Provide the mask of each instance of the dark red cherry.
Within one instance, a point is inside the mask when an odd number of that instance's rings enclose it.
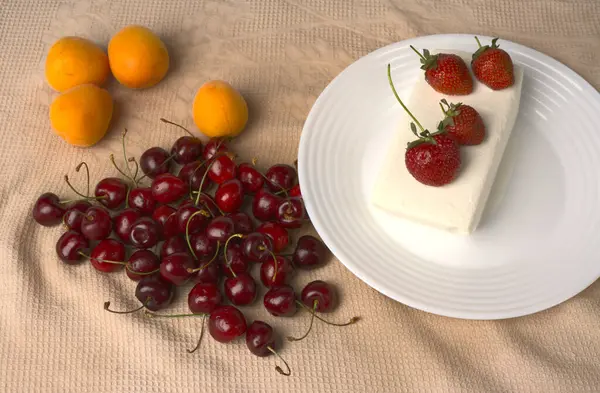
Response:
[[[221,275],[219,264],[215,262],[211,262],[211,263],[200,266],[198,272],[197,270],[196,275],[193,280],[198,283],[211,283],[218,284],[220,279]]]
[[[164,226],[167,220],[170,215],[176,212],[176,209],[168,205],[162,205],[157,207],[152,214],[152,218],[157,222],[161,231],[161,237],[162,235]]]
[[[138,281],[145,277],[147,277],[151,274],[159,274],[160,260],[151,250],[137,250],[129,257],[126,269],[126,274],[131,280]]]
[[[164,149],[160,147],[153,147],[146,150],[140,157],[140,167],[145,175],[151,179],[153,179],[157,176],[164,173],[169,173],[171,168],[171,162],[169,159],[169,153]]]
[[[276,258],[272,258],[261,264],[260,275],[261,281],[265,287],[269,288],[275,286],[285,285],[289,283],[294,272],[293,266],[287,258],[280,256],[276,256]]]
[[[100,180],[95,189],[95,197],[104,197],[97,200],[107,208],[112,210],[117,209],[123,205],[127,197],[128,186],[122,179],[111,177]]]
[[[227,215],[234,221],[235,233],[243,234],[247,234],[253,231],[254,225],[249,215],[243,212],[239,212]]]
[[[275,340],[273,328],[263,321],[256,320],[248,326],[245,337],[247,348],[255,355],[261,357],[265,357],[272,354],[272,352],[275,348]]]
[[[219,342],[224,343],[230,342],[241,336],[246,332],[247,326],[244,315],[235,306],[223,305],[216,308],[210,315],[208,323],[209,332],[214,339]]]
[[[179,227],[179,222],[177,212],[175,212],[168,216],[166,220],[162,226],[162,236],[164,239],[168,239],[172,237],[180,234]]]
[[[166,173],[158,176],[153,179],[151,187],[153,197],[158,203],[166,204],[174,202],[182,198],[188,192],[188,188],[184,181],[170,173]]]
[[[188,272],[188,269],[192,270],[198,267],[196,260],[192,258],[190,254],[186,252],[187,253],[182,253],[172,254],[162,259],[160,267],[160,275],[166,280],[178,286],[184,284],[192,278],[195,273]]]
[[[310,235],[304,235],[299,238],[292,258],[293,264],[298,267],[304,269],[310,269],[324,265],[327,249],[322,241]]]
[[[95,246],[92,251],[90,260],[91,264],[96,270],[107,273],[119,270],[123,267],[123,264],[104,262],[104,260],[116,262],[124,262],[126,254],[125,246],[119,241],[112,239],[104,239]]]
[[[131,228],[134,222],[141,217],[142,217],[142,213],[138,210],[134,208],[128,208],[119,213],[114,219],[114,230],[117,235],[119,239],[128,244],[130,243],[130,238]]]
[[[300,228],[306,216],[304,206],[302,199],[298,198],[289,198],[281,200],[277,208],[276,218],[278,223],[282,226],[286,228]]]
[[[65,212],[63,218],[63,222],[68,229],[77,231],[81,231],[81,223],[87,209],[92,206],[89,202],[85,201],[79,201],[72,204]]]
[[[263,233],[253,232],[243,237],[242,245],[242,249],[245,256],[251,261],[263,263],[273,258],[273,246],[271,238]]]
[[[217,308],[222,303],[222,296],[220,290],[216,284],[212,283],[197,283],[191,290],[188,295],[188,306],[191,312],[195,314],[209,314]]]
[[[178,175],[178,176],[190,189],[197,192],[201,184],[202,184],[202,191],[206,191],[210,186],[211,182],[208,176],[204,177],[206,171],[206,166],[202,162],[198,161],[194,161],[187,164],[182,167]],[[203,177],[205,182],[203,184],[202,181]]]
[[[240,242],[235,242],[231,241],[228,245],[226,253],[222,256],[223,260],[222,265],[222,271],[224,275],[231,278],[234,274],[238,275],[247,272],[249,268],[249,261],[244,255],[242,251]]]
[[[224,283],[224,290],[226,297],[230,300],[232,304],[239,306],[252,304],[251,303],[255,300],[257,293],[256,283],[250,274],[246,273],[241,273],[236,275],[236,277],[228,277]]]
[[[215,156],[217,152],[227,152],[227,146],[224,139],[220,138],[211,138],[205,146],[203,152],[203,158],[205,161],[209,160]]]
[[[81,233],[89,240],[101,240],[106,238],[111,234],[113,225],[111,217],[108,211],[104,207],[91,206],[85,213],[85,215],[81,223]]]
[[[183,235],[203,232],[209,220],[210,213],[192,205],[186,205],[178,208],[176,213],[177,219],[178,233]]]
[[[217,250],[217,242],[208,238],[204,233],[196,233],[190,236],[190,244],[197,259],[204,261],[211,260],[215,254]]]
[[[228,180],[235,179],[237,171],[236,165],[232,159],[226,154],[222,154],[224,155],[215,156],[209,164],[209,171],[208,175],[213,183],[220,184],[225,182]]]
[[[155,246],[160,239],[160,226],[150,217],[141,217],[132,224],[130,232],[130,242],[133,247],[140,249],[147,249]]]
[[[138,283],[136,288],[135,295],[140,302],[145,305],[145,308],[151,311],[158,311],[165,308],[171,304],[174,295],[175,289],[171,283],[163,279],[158,275],[151,275],[142,278]]]
[[[262,221],[267,221],[271,220],[276,219],[277,209],[282,198],[269,192],[268,190],[264,189],[260,189],[254,196],[252,202],[252,212],[255,218]]]
[[[201,193],[199,198],[198,207],[200,207],[204,208],[214,217],[221,215],[221,213],[216,203],[210,195],[203,193]]]
[[[226,213],[232,213],[238,211],[242,205],[244,192],[241,182],[236,179],[230,179],[220,184],[215,193],[215,201],[220,210]]]
[[[265,176],[268,180],[266,183],[267,185],[272,191],[277,192],[283,190],[289,190],[296,184],[297,176],[296,170],[292,166],[284,164],[277,164],[270,167],[267,171]]]
[[[183,237],[179,236],[175,236],[167,239],[162,243],[160,254],[161,259],[173,254],[178,253],[182,253],[189,252],[189,248],[186,241]]]
[[[209,239],[217,241],[224,245],[228,238],[235,233],[235,224],[233,220],[229,217],[223,216],[219,216],[212,219],[209,223],[206,228],[206,235]]]
[[[128,199],[128,203],[130,207],[138,209],[142,214],[146,215],[150,215],[154,212],[156,205],[156,201],[152,194],[152,190],[148,187],[139,187],[131,190]]]
[[[297,184],[289,190],[288,195],[291,197],[302,197],[300,186],[301,185]]]
[[[36,222],[47,227],[53,226],[61,223],[65,210],[61,205],[58,196],[52,193],[43,193],[36,201],[33,208],[33,216]]]
[[[288,317],[292,316],[297,312],[296,295],[294,289],[288,285],[271,287],[264,296],[263,301],[264,306],[269,313],[274,316]]]
[[[262,189],[264,184],[265,180],[263,176],[252,164],[246,163],[241,163],[238,167],[237,178],[242,184],[244,190],[246,194],[253,194]]]
[[[182,136],[176,140],[171,150],[171,154],[174,155],[174,160],[179,164],[184,165],[194,161],[198,159],[202,155],[203,151],[203,146],[201,140],[195,137],[189,136]]]
[[[315,306],[315,311],[325,313],[333,311],[337,304],[337,293],[334,287],[328,283],[320,280],[316,280],[309,283],[305,286],[301,293],[301,299],[302,303],[311,309]]]
[[[56,246],[56,253],[61,260],[69,264],[76,264],[84,258],[80,253],[87,255],[89,251],[89,244],[87,239],[80,233],[74,230],[70,230],[62,234],[62,235],[58,240]]]
[[[272,222],[267,222],[262,224],[257,228],[257,232],[262,233],[270,237],[273,242],[273,250],[275,253],[279,253],[284,250],[287,246],[289,242],[289,235],[286,229],[280,225],[276,223]]]

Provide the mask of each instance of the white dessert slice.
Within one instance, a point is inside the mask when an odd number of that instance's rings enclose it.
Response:
[[[372,195],[372,203],[377,207],[393,214],[431,226],[462,234],[469,234],[477,228],[483,212],[518,113],[523,79],[523,70],[515,65],[514,72],[515,80],[513,86],[499,91],[492,90],[474,79],[474,91],[468,96],[447,96],[434,91],[421,75],[415,85],[409,98],[401,97],[408,108],[422,124],[433,133],[444,116],[438,104],[443,97],[450,103],[462,102],[475,108],[480,114],[486,127],[486,137],[480,145],[472,146],[461,146],[462,165],[458,176],[452,183],[439,187],[427,186],[414,179],[407,169],[405,163],[405,154],[407,143],[417,138],[410,130],[411,119],[398,103],[398,110],[402,115],[395,140],[389,148],[381,170],[377,178]],[[470,66],[471,54],[459,51],[437,50],[430,53],[454,53],[463,58],[466,64]],[[397,80],[401,77],[394,74],[392,69],[392,80]]]

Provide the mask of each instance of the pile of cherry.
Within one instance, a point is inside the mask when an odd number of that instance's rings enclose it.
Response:
[[[273,328],[265,322],[257,320],[248,325],[245,317],[238,307],[253,304],[257,297],[257,282],[250,273],[251,263],[260,263],[260,282],[268,289],[263,299],[264,307],[272,316],[287,317],[294,315],[300,306],[312,314],[308,330],[300,338],[288,337],[289,341],[301,340],[309,334],[315,318],[332,325],[345,326],[356,322],[358,318],[339,324],[330,322],[315,314],[331,312],[337,305],[336,289],[328,283],[320,280],[310,282],[302,289],[299,298],[290,283],[291,276],[299,269],[311,269],[321,266],[326,258],[326,246],[318,239],[307,234],[299,237],[291,254],[282,254],[290,245],[290,231],[299,228],[308,220],[301,194],[295,167],[284,164],[273,165],[263,174],[253,162],[236,163],[234,154],[229,151],[226,139],[213,138],[205,144],[191,134],[177,139],[169,152],[158,146],[145,151],[138,160],[127,156],[123,132],[124,169],[120,168],[111,154],[111,162],[124,178],[111,177],[100,180],[90,196],[89,171],[86,163],[79,164],[77,171],[84,167],[87,173],[87,194],[78,191],[65,175],[65,181],[78,196],[77,200],[61,201],[56,194],[46,193],[38,198],[33,209],[33,218],[43,226],[62,225],[67,229],[57,241],[56,251],[60,259],[68,264],[76,264],[88,259],[96,270],[107,273],[124,270],[129,278],[137,282],[135,294],[141,305],[134,310],[120,311],[111,310],[109,301],[103,305],[107,311],[123,314],[142,310],[150,317],[171,317],[194,316],[208,317],[209,334],[220,343],[230,342],[244,334],[249,351],[258,356],[276,355],[276,338]],[[163,315],[155,313],[166,308],[172,303],[176,288],[190,282],[196,283],[187,295],[190,314]],[[284,360],[287,370],[275,367],[280,374],[289,375],[291,371]],[[199,342],[194,351],[200,346],[204,327],[203,322]],[[142,185],[141,180],[151,183],[150,187]]]

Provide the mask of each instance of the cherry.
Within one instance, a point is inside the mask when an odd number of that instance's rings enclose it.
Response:
[[[62,261],[71,264],[76,264],[82,259],[82,255],[80,253],[86,254],[89,250],[89,244],[87,239],[80,233],[73,230],[69,230],[62,235],[58,240],[56,246],[56,250],[57,254]]]
[[[197,191],[202,184],[202,192],[210,188],[211,183],[209,178],[204,176],[206,171],[206,166],[202,162],[198,161],[194,161],[183,166],[179,172],[178,177],[188,185],[191,190]],[[203,184],[202,181],[203,177],[205,179]]]
[[[175,212],[168,216],[162,226],[162,235],[164,239],[168,239],[172,237],[180,234],[179,228],[179,224],[177,212]]]
[[[177,201],[183,197],[188,191],[187,185],[184,181],[170,173],[165,173],[154,178],[151,187],[153,197],[158,203],[166,204]]]
[[[224,343],[230,342],[241,336],[246,332],[247,326],[244,316],[236,307],[228,305],[223,305],[216,308],[210,315],[209,322],[208,321],[209,332],[214,339],[219,342]]]
[[[141,307],[135,310],[122,312],[118,312],[109,310],[110,302],[105,302],[105,310],[118,313],[130,313],[145,308],[151,311],[157,311],[165,308],[170,305],[174,296],[175,289],[172,284],[157,275],[152,275],[150,276],[144,277],[138,282],[135,293],[136,298],[142,303]]]
[[[281,201],[280,202],[277,208],[277,214],[276,212],[277,221],[280,225],[286,228],[300,228],[305,217],[305,212],[303,200],[299,198],[289,198]]]
[[[250,352],[259,357],[264,357],[274,353],[285,364],[287,371],[283,371],[280,366],[276,366],[276,371],[283,375],[287,376],[291,375],[291,371],[287,362],[276,353],[275,348],[275,340],[273,328],[265,322],[257,320],[248,326],[245,338],[247,347],[249,348]]]
[[[197,259],[201,260],[205,260],[213,257],[217,250],[217,242],[208,238],[204,233],[195,233],[189,237],[190,244],[193,250],[193,254]]]
[[[163,233],[163,229],[165,224],[167,220],[170,215],[176,212],[176,209],[168,205],[162,205],[158,207],[157,207],[152,214],[152,218],[156,221],[159,226],[161,230],[161,233]]]
[[[84,215],[87,210],[92,205],[86,201],[79,201],[72,204],[65,212],[63,216],[63,222],[68,229],[77,231],[81,231],[81,223],[83,219]]]
[[[151,179],[152,179],[161,174],[170,172],[171,165],[169,153],[164,149],[160,147],[153,147],[146,150],[140,157],[140,166],[144,174]]]
[[[234,226],[236,234],[237,233],[243,234],[247,234],[253,231],[254,226],[252,220],[249,215],[243,212],[239,212],[227,215],[234,221]]]
[[[150,217],[140,217],[132,224],[130,232],[130,242],[133,247],[140,249],[147,249],[156,245],[160,239],[160,226]]]
[[[126,268],[126,275],[132,280],[139,281],[143,278],[153,274],[159,273],[160,265],[160,261],[156,255],[151,250],[136,250],[129,258]]]
[[[201,140],[195,137],[189,136],[182,136],[176,140],[171,149],[171,153],[174,157],[174,160],[179,164],[184,165],[194,161],[198,159],[202,155],[203,151],[203,146]]]
[[[249,260],[263,263],[273,258],[273,247],[271,238],[263,233],[253,232],[243,237],[242,248],[244,254]]]
[[[218,152],[227,152],[227,147],[225,141],[221,138],[211,138],[204,148],[203,153],[203,159],[207,161],[214,157]]]
[[[219,265],[215,263],[208,263],[199,267],[197,271],[195,276],[194,281],[198,283],[212,283],[217,284],[219,281],[221,275]]]
[[[122,268],[123,263],[122,262],[125,258],[126,251],[124,245],[119,241],[112,239],[104,239],[95,246],[92,251],[90,260],[91,264],[96,270],[107,273],[116,271]],[[119,262],[117,263],[110,263],[112,262]],[[108,261],[110,262],[103,262]]]
[[[252,212],[254,217],[262,221],[268,221],[276,218],[277,208],[282,198],[269,192],[268,190],[264,189],[260,189],[254,196],[252,202]]]
[[[209,212],[211,216],[215,217],[221,215],[221,213],[218,206],[211,196],[207,194],[203,193],[199,195],[198,203],[198,207],[202,206],[204,208]],[[193,205],[195,201],[193,201],[192,203]]]
[[[228,180],[235,179],[237,171],[236,165],[233,161],[227,154],[222,154],[224,155],[215,156],[212,160],[208,169],[208,176],[214,183],[219,184],[223,183]]]
[[[61,205],[58,196],[52,193],[43,193],[36,201],[33,208],[33,216],[36,222],[44,226],[48,227],[56,225],[60,223],[66,210]]]
[[[182,253],[189,252],[189,249],[187,243],[183,237],[179,236],[175,236],[167,239],[162,243],[160,254],[161,259],[173,254],[178,253]]]
[[[238,180],[242,183],[244,190],[246,194],[253,194],[263,188],[265,180],[263,176],[252,164],[246,163],[241,163],[238,167],[238,171],[237,176]]]
[[[156,206],[156,202],[152,194],[152,190],[148,187],[139,187],[131,190],[128,199],[128,203],[130,207],[136,208],[143,214],[148,215],[152,214]]]
[[[223,216],[219,216],[212,219],[209,223],[206,228],[206,235],[209,239],[213,240],[218,241],[224,244],[227,240],[235,231],[235,224],[233,220],[229,217]]]
[[[264,296],[263,301],[264,306],[269,313],[274,316],[288,317],[292,316],[297,312],[296,297],[294,289],[288,285],[271,287]]]
[[[284,164],[277,164],[270,167],[267,171],[265,175],[267,179],[267,185],[271,190],[276,192],[284,190],[288,190],[292,188],[296,183],[297,175],[296,170],[292,166]]]
[[[300,186],[301,185],[297,184],[289,190],[288,195],[291,197],[302,197]]]
[[[197,283],[191,290],[188,295],[188,306],[191,312],[195,314],[209,314],[217,308],[222,303],[222,296],[218,286],[214,283]]]
[[[177,286],[182,285],[191,279],[194,273],[189,271],[197,267],[196,261],[192,258],[190,254],[186,252],[187,253],[180,253],[172,254],[162,259],[160,266],[160,273],[163,278]]]
[[[247,259],[244,255],[241,248],[241,243],[237,242],[232,243],[230,242],[227,246],[224,252],[223,259],[222,270],[225,276],[230,277],[247,272],[249,268],[249,263]]]
[[[102,179],[97,185],[95,189],[95,196],[99,198],[99,202],[109,209],[114,210],[122,206],[125,201],[127,196],[128,186],[123,180],[113,177]]]
[[[243,191],[242,183],[236,179],[230,179],[220,184],[215,193],[215,201],[220,210],[226,213],[230,213],[238,211],[242,205],[244,192]]]
[[[288,284],[294,272],[293,266],[287,258],[280,256],[275,256],[263,263],[262,264],[260,270],[260,275],[261,281],[265,287],[270,288],[274,286],[279,286]]]
[[[273,251],[276,253],[282,252],[281,251],[286,248],[289,242],[289,235],[286,229],[280,225],[276,223],[272,222],[267,222],[260,225],[257,229],[257,231],[264,234],[268,236],[272,239],[273,243]]]
[[[292,260],[295,266],[304,269],[310,269],[324,265],[327,250],[323,242],[313,236],[305,235],[299,238],[293,254]]]
[[[88,240],[101,240],[106,238],[111,234],[113,225],[111,217],[107,210],[101,207],[93,206],[86,210],[84,218],[81,223],[81,232]]]
[[[301,292],[301,300],[304,305],[311,308],[315,311],[323,313],[330,312],[337,306],[337,292],[333,286],[321,280],[316,280],[307,284]]]
[[[195,206],[191,205],[185,205],[178,208],[176,213],[177,221],[177,229],[179,234],[185,235],[203,232],[208,222],[208,216],[211,216],[206,210],[202,210]]]
[[[242,273],[232,277],[228,277],[224,283],[224,290],[226,297],[230,300],[232,304],[239,306],[252,304],[251,303],[255,300],[257,293],[256,283],[250,274],[246,273]]]
[[[127,208],[119,213],[114,219],[114,230],[118,237],[125,243],[129,244],[130,238],[131,228],[134,222],[142,216],[141,212],[137,209],[133,208]]]

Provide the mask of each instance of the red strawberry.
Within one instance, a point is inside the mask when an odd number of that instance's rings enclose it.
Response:
[[[463,59],[458,56],[453,54],[441,53],[433,55],[426,49],[423,50],[423,55],[419,52],[411,45],[410,47],[418,54],[421,59],[421,69],[425,70],[425,79],[432,88],[440,93],[450,95],[469,95],[473,90],[473,80],[468,68]]]
[[[485,136],[485,126],[481,117],[477,110],[470,106],[460,103],[455,104],[453,103],[448,104],[447,100],[441,99],[440,106],[445,115],[444,119],[440,124],[440,129],[443,129],[461,145],[477,145],[481,143]]]
[[[499,90],[507,88],[513,85],[514,81],[514,68],[512,60],[509,54],[505,51],[498,48],[497,42],[498,38],[493,38],[491,46],[482,46],[478,38],[475,38],[480,48],[472,55],[471,67],[476,78],[482,83],[494,90]]]
[[[460,147],[453,137],[449,136],[441,123],[438,131],[432,134],[422,126],[401,100],[393,84],[391,76],[391,67],[388,63],[388,80],[395,97],[414,122],[410,123],[411,130],[419,138],[408,144],[405,154],[405,164],[410,174],[418,181],[426,185],[433,186],[441,186],[452,182],[456,177],[461,166]],[[417,134],[417,125],[421,132]]]

